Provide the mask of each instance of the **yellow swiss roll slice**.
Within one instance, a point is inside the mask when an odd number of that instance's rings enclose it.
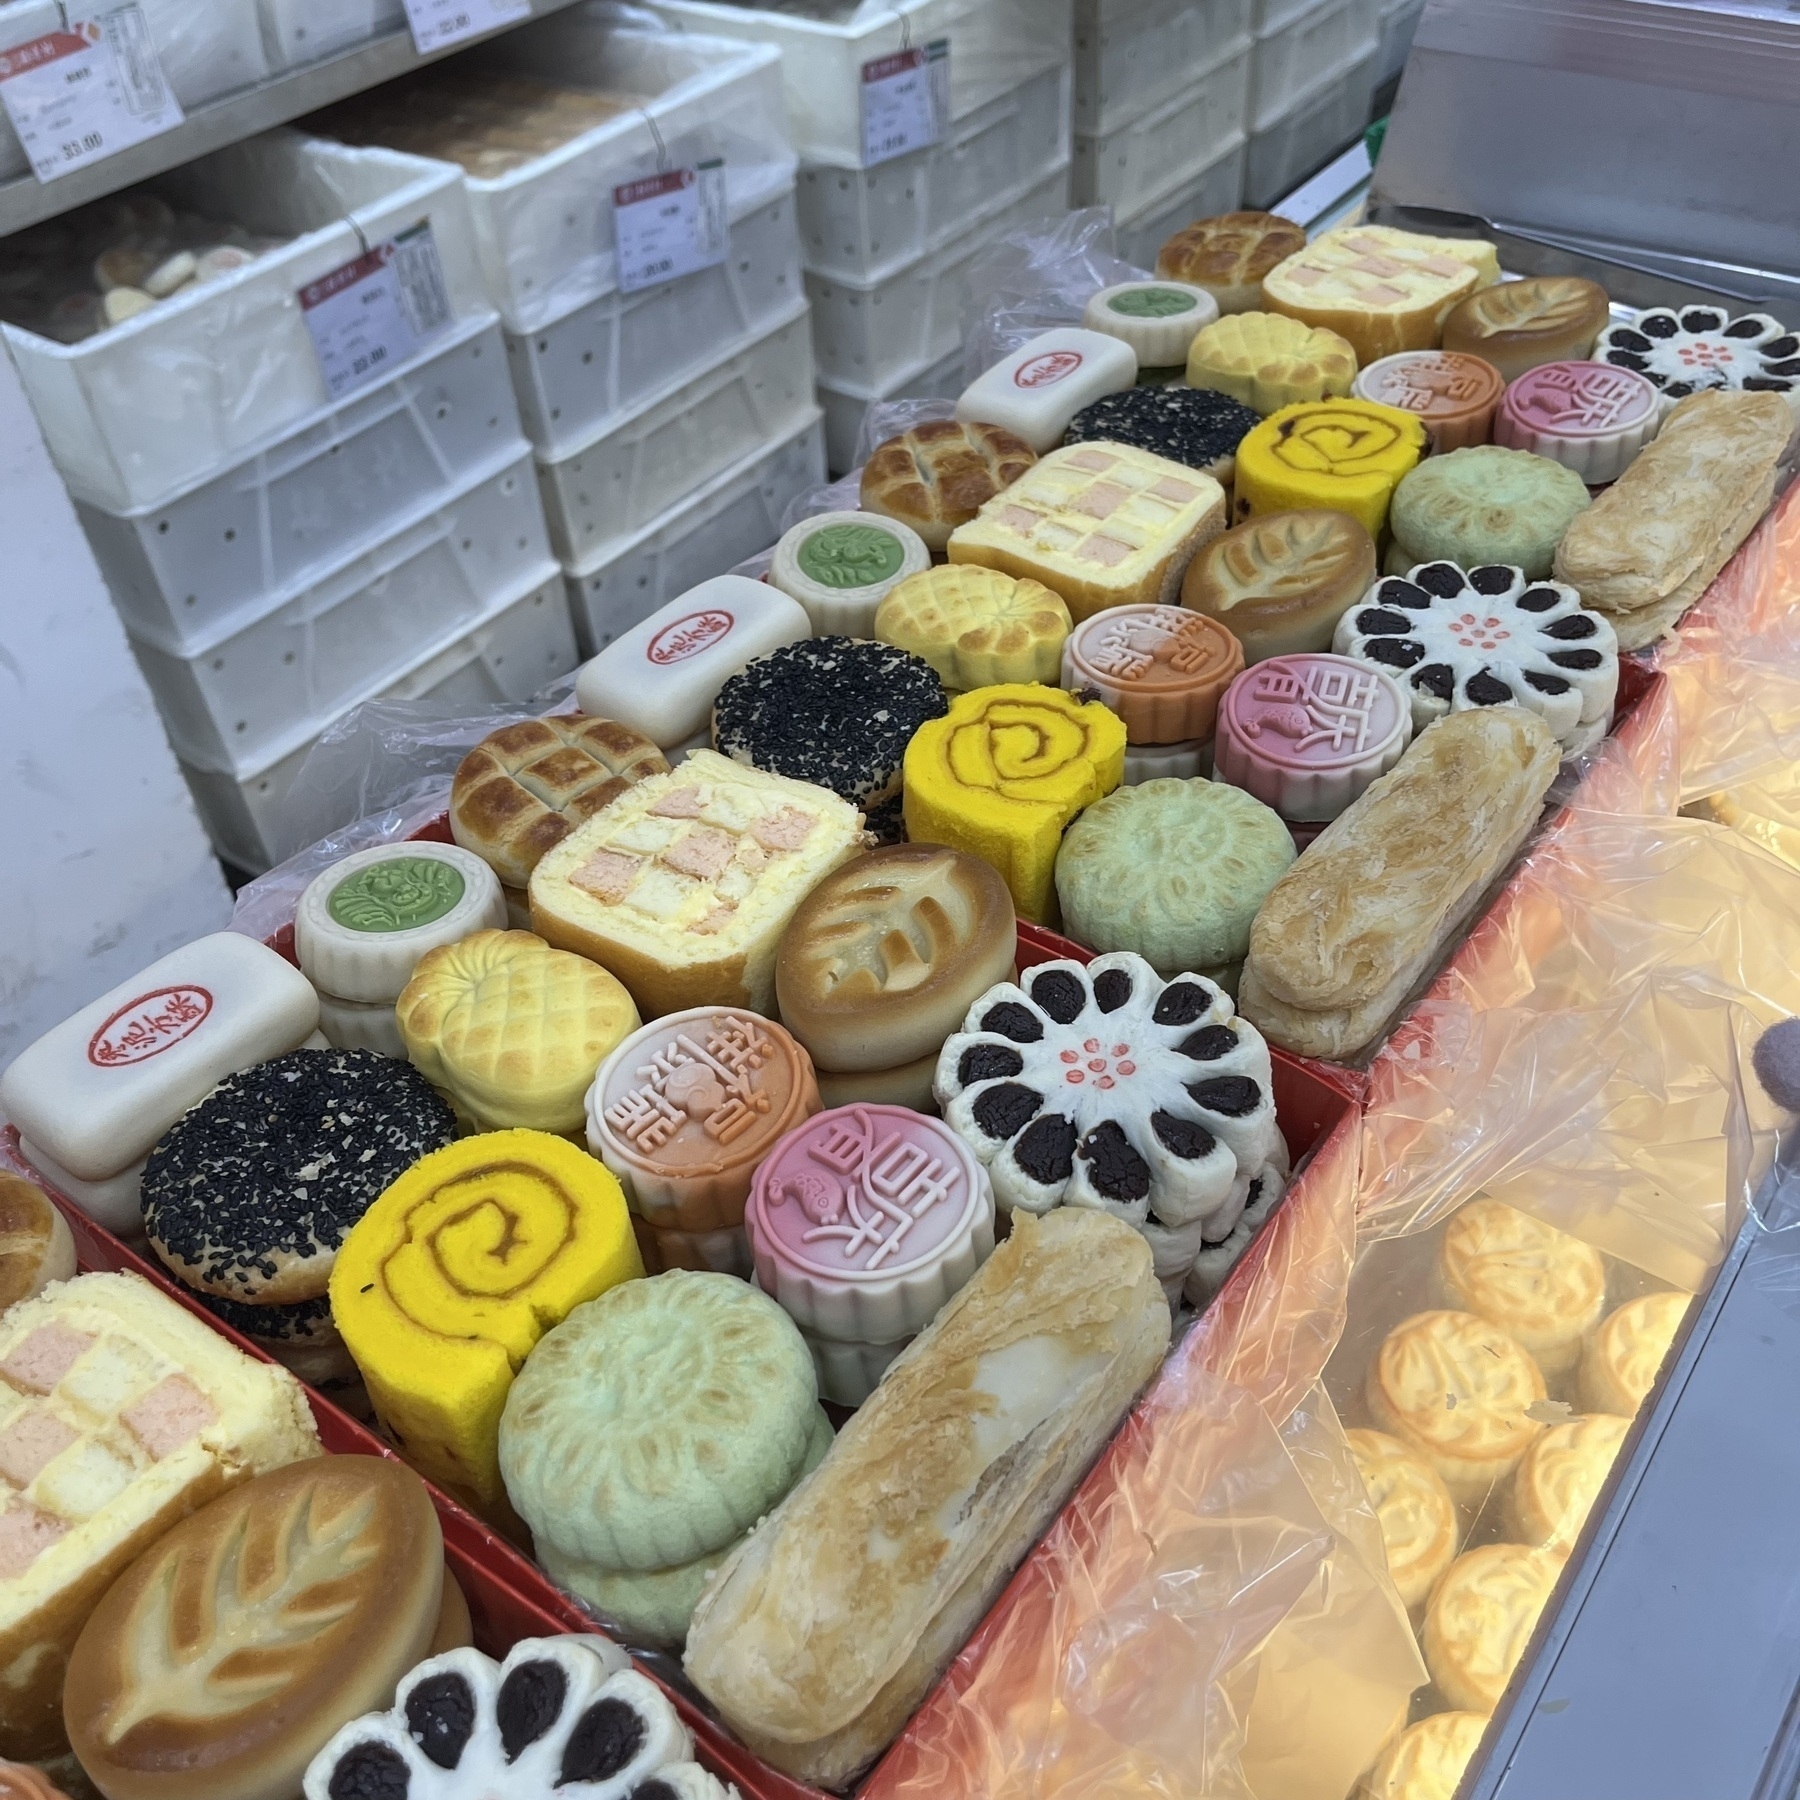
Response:
[[[503,1529],[522,1532],[505,1495],[496,1455],[499,1420],[514,1378],[538,1340],[577,1306],[645,1272],[621,1188],[602,1163],[560,1138],[528,1129],[468,1137],[422,1159],[385,1190],[350,1233],[338,1255],[330,1291],[334,1319],[364,1378],[376,1414],[406,1459],[424,1475]]]

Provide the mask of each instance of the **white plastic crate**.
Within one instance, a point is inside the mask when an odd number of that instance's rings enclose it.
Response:
[[[246,621],[232,621],[209,641],[183,649],[165,638],[133,629],[132,644],[178,751],[191,759],[247,766],[265,758],[285,738],[322,729],[360,690],[393,678],[449,633],[468,629],[493,611],[498,596],[515,590],[552,559],[529,457],[521,443],[508,459],[482,473],[441,507],[413,519],[384,540]]]
[[[271,64],[277,71],[298,68],[407,26],[403,0],[260,0],[264,39]]]
[[[601,557],[681,503],[723,471],[746,461],[806,421],[814,411],[814,379],[808,311],[802,301],[787,323],[566,459],[537,462],[537,474],[555,552],[569,563],[585,563]]]
[[[1424,0],[1392,0],[1383,9],[1377,76],[1377,87],[1400,75],[1405,67],[1419,20],[1424,8]]]
[[[836,19],[701,0],[650,0],[651,9],[680,29],[774,44],[780,48],[790,137],[803,162],[854,168],[862,166],[861,71],[864,62],[947,37],[950,48],[950,114],[957,122],[1050,67],[1068,61],[1072,27],[1072,0],[896,0],[896,4],[843,4]]]
[[[1246,36],[1227,48],[1224,55],[1189,84],[1135,120],[1098,137],[1075,136],[1072,172],[1074,205],[1112,204],[1116,214],[1135,214],[1180,182],[1190,181],[1243,138],[1247,123],[1251,42]]]
[[[572,454],[599,434],[682,387],[696,375],[760,337],[790,315],[804,294],[791,175],[750,213],[732,224],[730,259],[661,287],[601,296],[526,335],[506,333],[506,348],[526,433],[542,455],[555,459]]]
[[[80,498],[120,511],[154,504],[227,467],[325,406],[329,398],[297,296],[303,286],[355,259],[363,249],[425,219],[431,222],[456,319],[485,311],[460,173],[444,165],[383,150],[353,150],[278,130],[207,156],[158,182],[155,189],[178,207],[292,240],[229,275],[179,295],[76,346],[60,344],[9,324],[0,328],[60,471]]]
[[[445,343],[398,377],[332,408],[220,475],[198,483],[158,506],[117,513],[78,501],[77,508],[116,605],[131,627],[182,650],[216,639],[232,618],[241,618],[430,505],[441,502],[499,454],[515,454],[521,431],[496,318],[490,314],[456,328]]]
[[[1278,124],[1332,77],[1346,76],[1378,46],[1380,0],[1313,0],[1305,10],[1256,36],[1250,82],[1250,130],[1264,132]]]
[[[874,283],[852,283],[806,273],[805,286],[812,305],[815,358],[821,375],[842,384],[875,391],[907,371],[939,360],[961,341],[960,313],[967,269],[997,239],[1028,221],[1059,217],[1068,209],[1069,166],[1065,161],[1046,173],[1026,193],[979,221],[972,221],[955,242]]]
[[[823,414],[827,467],[833,478],[846,474],[855,466],[855,454],[863,420],[869,406],[884,401],[915,398],[956,397],[966,384],[963,352],[960,345],[936,361],[896,379],[880,392],[820,379],[817,391]]]
[[[481,71],[648,98],[502,177],[466,180],[476,242],[489,295],[511,331],[525,333],[617,289],[612,188],[665,169],[723,159],[727,216],[734,225],[792,184],[797,160],[786,138],[779,57],[771,45],[625,25],[603,5],[582,4],[529,25],[483,48]],[[667,304],[680,311],[686,283],[675,283]]]
[[[1149,200],[1139,212],[1115,220],[1115,246],[1118,257],[1134,266],[1153,270],[1162,245],[1187,224],[1238,209],[1243,202],[1247,145],[1243,136],[1198,172],[1181,178],[1172,188]]]
[[[569,602],[582,655],[589,656],[678,595],[772,545],[779,535],[783,513],[791,501],[824,481],[824,458],[820,416],[815,407],[799,430],[714,479],[709,485],[626,542],[566,571]]]
[[[1373,46],[1349,71],[1332,75],[1273,126],[1250,134],[1244,186],[1244,204],[1253,207],[1271,206],[1356,140],[1367,126],[1374,91],[1378,52]]]
[[[337,715],[371,698],[426,704],[446,718],[501,702],[523,702],[579,661],[561,572],[536,573],[528,586],[505,596],[489,619],[436,645],[407,673],[356,695]],[[206,829],[220,855],[247,873],[259,874],[314,841],[318,833],[312,813],[291,803],[295,781],[310,751],[333,720],[282,744],[265,762],[246,771],[182,758],[181,765]]]
[[[953,241],[977,217],[1035,182],[1043,170],[1064,160],[1070,153],[1068,66],[1048,69],[956,122],[944,142],[865,170],[811,164],[801,169],[796,196],[806,265],[813,273],[855,281],[877,280]]]
[[[1095,137],[1132,122],[1192,80],[1193,72],[1218,62],[1251,28],[1253,0],[1075,0],[1073,128],[1077,134]]]

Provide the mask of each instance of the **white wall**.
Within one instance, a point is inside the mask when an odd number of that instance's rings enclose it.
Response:
[[[53,468],[9,360],[0,352],[0,1069],[46,1028],[166,952],[229,921],[230,897],[71,504]]]

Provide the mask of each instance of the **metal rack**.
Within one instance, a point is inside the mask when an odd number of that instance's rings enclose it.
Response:
[[[192,110],[181,126],[46,184],[29,174],[0,186],[0,238],[187,163],[192,160],[386,82],[572,5],[576,0],[533,0],[529,17],[423,57],[416,51],[410,31],[402,30]]]

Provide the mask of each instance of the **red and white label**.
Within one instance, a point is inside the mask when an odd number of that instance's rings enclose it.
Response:
[[[1027,390],[1042,389],[1059,383],[1081,367],[1084,359],[1080,352],[1063,349],[1048,352],[1028,360],[1015,371],[1013,378],[1015,386]]]
[[[860,83],[863,167],[872,167],[902,155],[934,145],[942,139],[949,123],[949,40],[940,38],[923,47],[909,47],[862,63]]]
[[[0,52],[0,99],[40,182],[48,182],[179,126],[185,118],[166,81],[140,5],[133,3],[69,21],[68,27]]]
[[[334,400],[384,377],[452,323],[453,310],[429,221],[423,221],[300,289],[298,296],[328,392]]]
[[[186,1039],[203,1024],[214,1008],[212,992],[198,985],[180,985],[155,990],[130,1002],[110,1016],[94,1033],[87,1048],[88,1061],[98,1068],[117,1068],[145,1061]]]
[[[734,614],[722,609],[710,609],[690,615],[665,627],[651,642],[646,652],[649,662],[660,667],[680,663],[704,651],[727,636],[735,625]]]
[[[730,247],[723,161],[716,159],[696,167],[673,169],[613,188],[613,212],[619,288],[626,293],[640,290],[725,261]]]
[[[419,54],[428,54],[531,16],[531,0],[405,0],[406,12]]]

